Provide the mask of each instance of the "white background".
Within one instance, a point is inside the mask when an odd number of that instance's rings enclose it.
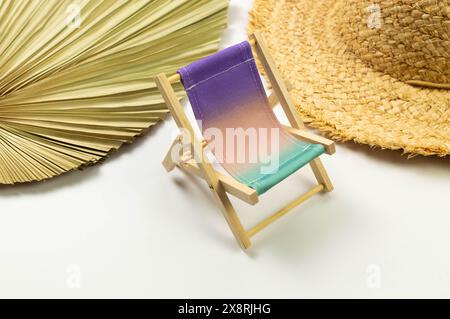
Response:
[[[375,150],[363,145],[339,144],[334,157],[323,156],[323,160],[335,185],[335,191],[326,195],[316,196],[255,238],[253,248],[246,253],[238,248],[223,218],[215,206],[204,183],[177,170],[167,175],[160,162],[176,131],[173,119],[169,119],[130,146],[125,146],[104,163],[79,172],[72,172],[45,182],[0,188],[0,297],[172,297],[176,298],[257,297],[450,297],[450,169],[449,159],[416,157],[408,160],[398,152]],[[248,227],[298,195],[315,182],[309,168],[304,168],[262,197],[259,205],[254,207],[234,201]],[[231,1],[229,17],[230,23],[221,45],[226,46],[245,39],[245,30],[250,1]]]

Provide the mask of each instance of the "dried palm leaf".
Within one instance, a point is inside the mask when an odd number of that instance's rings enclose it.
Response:
[[[152,79],[159,72],[173,73],[178,68],[217,50],[220,33],[226,25],[227,0],[32,0],[0,0],[0,184],[9,184],[47,179],[72,169],[97,162],[162,119],[167,111]],[[180,86],[178,93],[179,98],[183,94]]]

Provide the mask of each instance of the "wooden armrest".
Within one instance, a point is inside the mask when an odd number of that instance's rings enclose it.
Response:
[[[258,196],[257,192],[253,189],[239,182],[232,177],[220,173],[220,172],[214,171],[220,182],[223,186],[226,192],[246,202],[251,205],[255,205],[258,201]],[[180,163],[179,167],[188,172],[201,178],[203,178],[202,172],[198,166],[195,162],[191,160],[191,161]]]
[[[283,125],[284,128],[291,134],[300,139],[310,143],[322,144],[325,148],[325,153],[331,155],[335,153],[335,143],[332,141],[328,139],[310,132],[293,128],[292,127]]]

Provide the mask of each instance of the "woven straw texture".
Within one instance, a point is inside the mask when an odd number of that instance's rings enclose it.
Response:
[[[282,74],[293,86],[292,93],[298,110],[306,122],[336,140],[345,141],[352,140],[356,142],[394,150],[400,149],[412,156],[417,154],[445,156],[450,154],[450,0],[436,0],[349,0],[345,1],[309,0],[292,1],[276,0],[256,0],[250,15],[249,33],[260,29]]]
[[[228,1],[224,0],[141,0],[137,1],[117,0],[29,0],[25,1],[5,0],[0,2],[0,184],[11,184],[46,179],[73,169],[96,163],[123,144],[132,142],[135,137],[162,119],[168,111],[152,79],[158,72],[174,73],[178,68],[212,53],[217,50],[221,33],[226,26]],[[178,97],[182,98],[182,89],[180,84],[177,88]]]

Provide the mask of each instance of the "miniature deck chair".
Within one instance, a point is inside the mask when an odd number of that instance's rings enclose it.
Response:
[[[205,180],[240,246],[244,249],[251,247],[250,238],[271,223],[318,192],[323,191],[332,191],[333,186],[319,158],[322,153],[333,154],[335,150],[334,142],[307,132],[295,109],[287,88],[283,82],[271,58],[260,34],[256,33],[250,36],[250,40],[223,50],[180,69],[175,75],[168,77],[164,74],[159,74],[156,78],[157,85],[173,117],[181,131],[189,135],[187,143],[184,134],[179,135],[172,144],[163,162],[167,171],[171,171],[176,166]],[[286,206],[249,230],[245,230],[229,199],[227,192],[252,205],[257,203],[259,196],[306,164],[310,165],[317,180],[318,184]],[[276,153],[279,157],[276,165],[267,165],[268,161],[259,159],[250,161],[247,153],[252,152],[251,136],[245,136],[246,143],[239,144],[235,141],[236,135],[227,134],[229,127],[247,133],[253,128],[258,141],[277,141],[274,145],[269,142],[269,157]],[[201,122],[203,140],[196,139],[194,130],[177,98],[171,84],[181,81],[185,89],[197,120]],[[219,162],[231,176],[216,171],[212,163],[204,153],[209,144],[212,148],[212,152],[216,158],[219,152],[234,151],[241,160],[229,161],[228,152],[226,158]],[[267,99],[252,53],[252,47],[259,58],[272,85],[273,94]],[[278,99],[291,125],[285,127],[279,123],[272,109]],[[204,136],[211,127],[213,132],[222,134],[222,141],[218,141],[217,134],[211,140]],[[188,151],[179,151],[182,143],[189,145]]]

